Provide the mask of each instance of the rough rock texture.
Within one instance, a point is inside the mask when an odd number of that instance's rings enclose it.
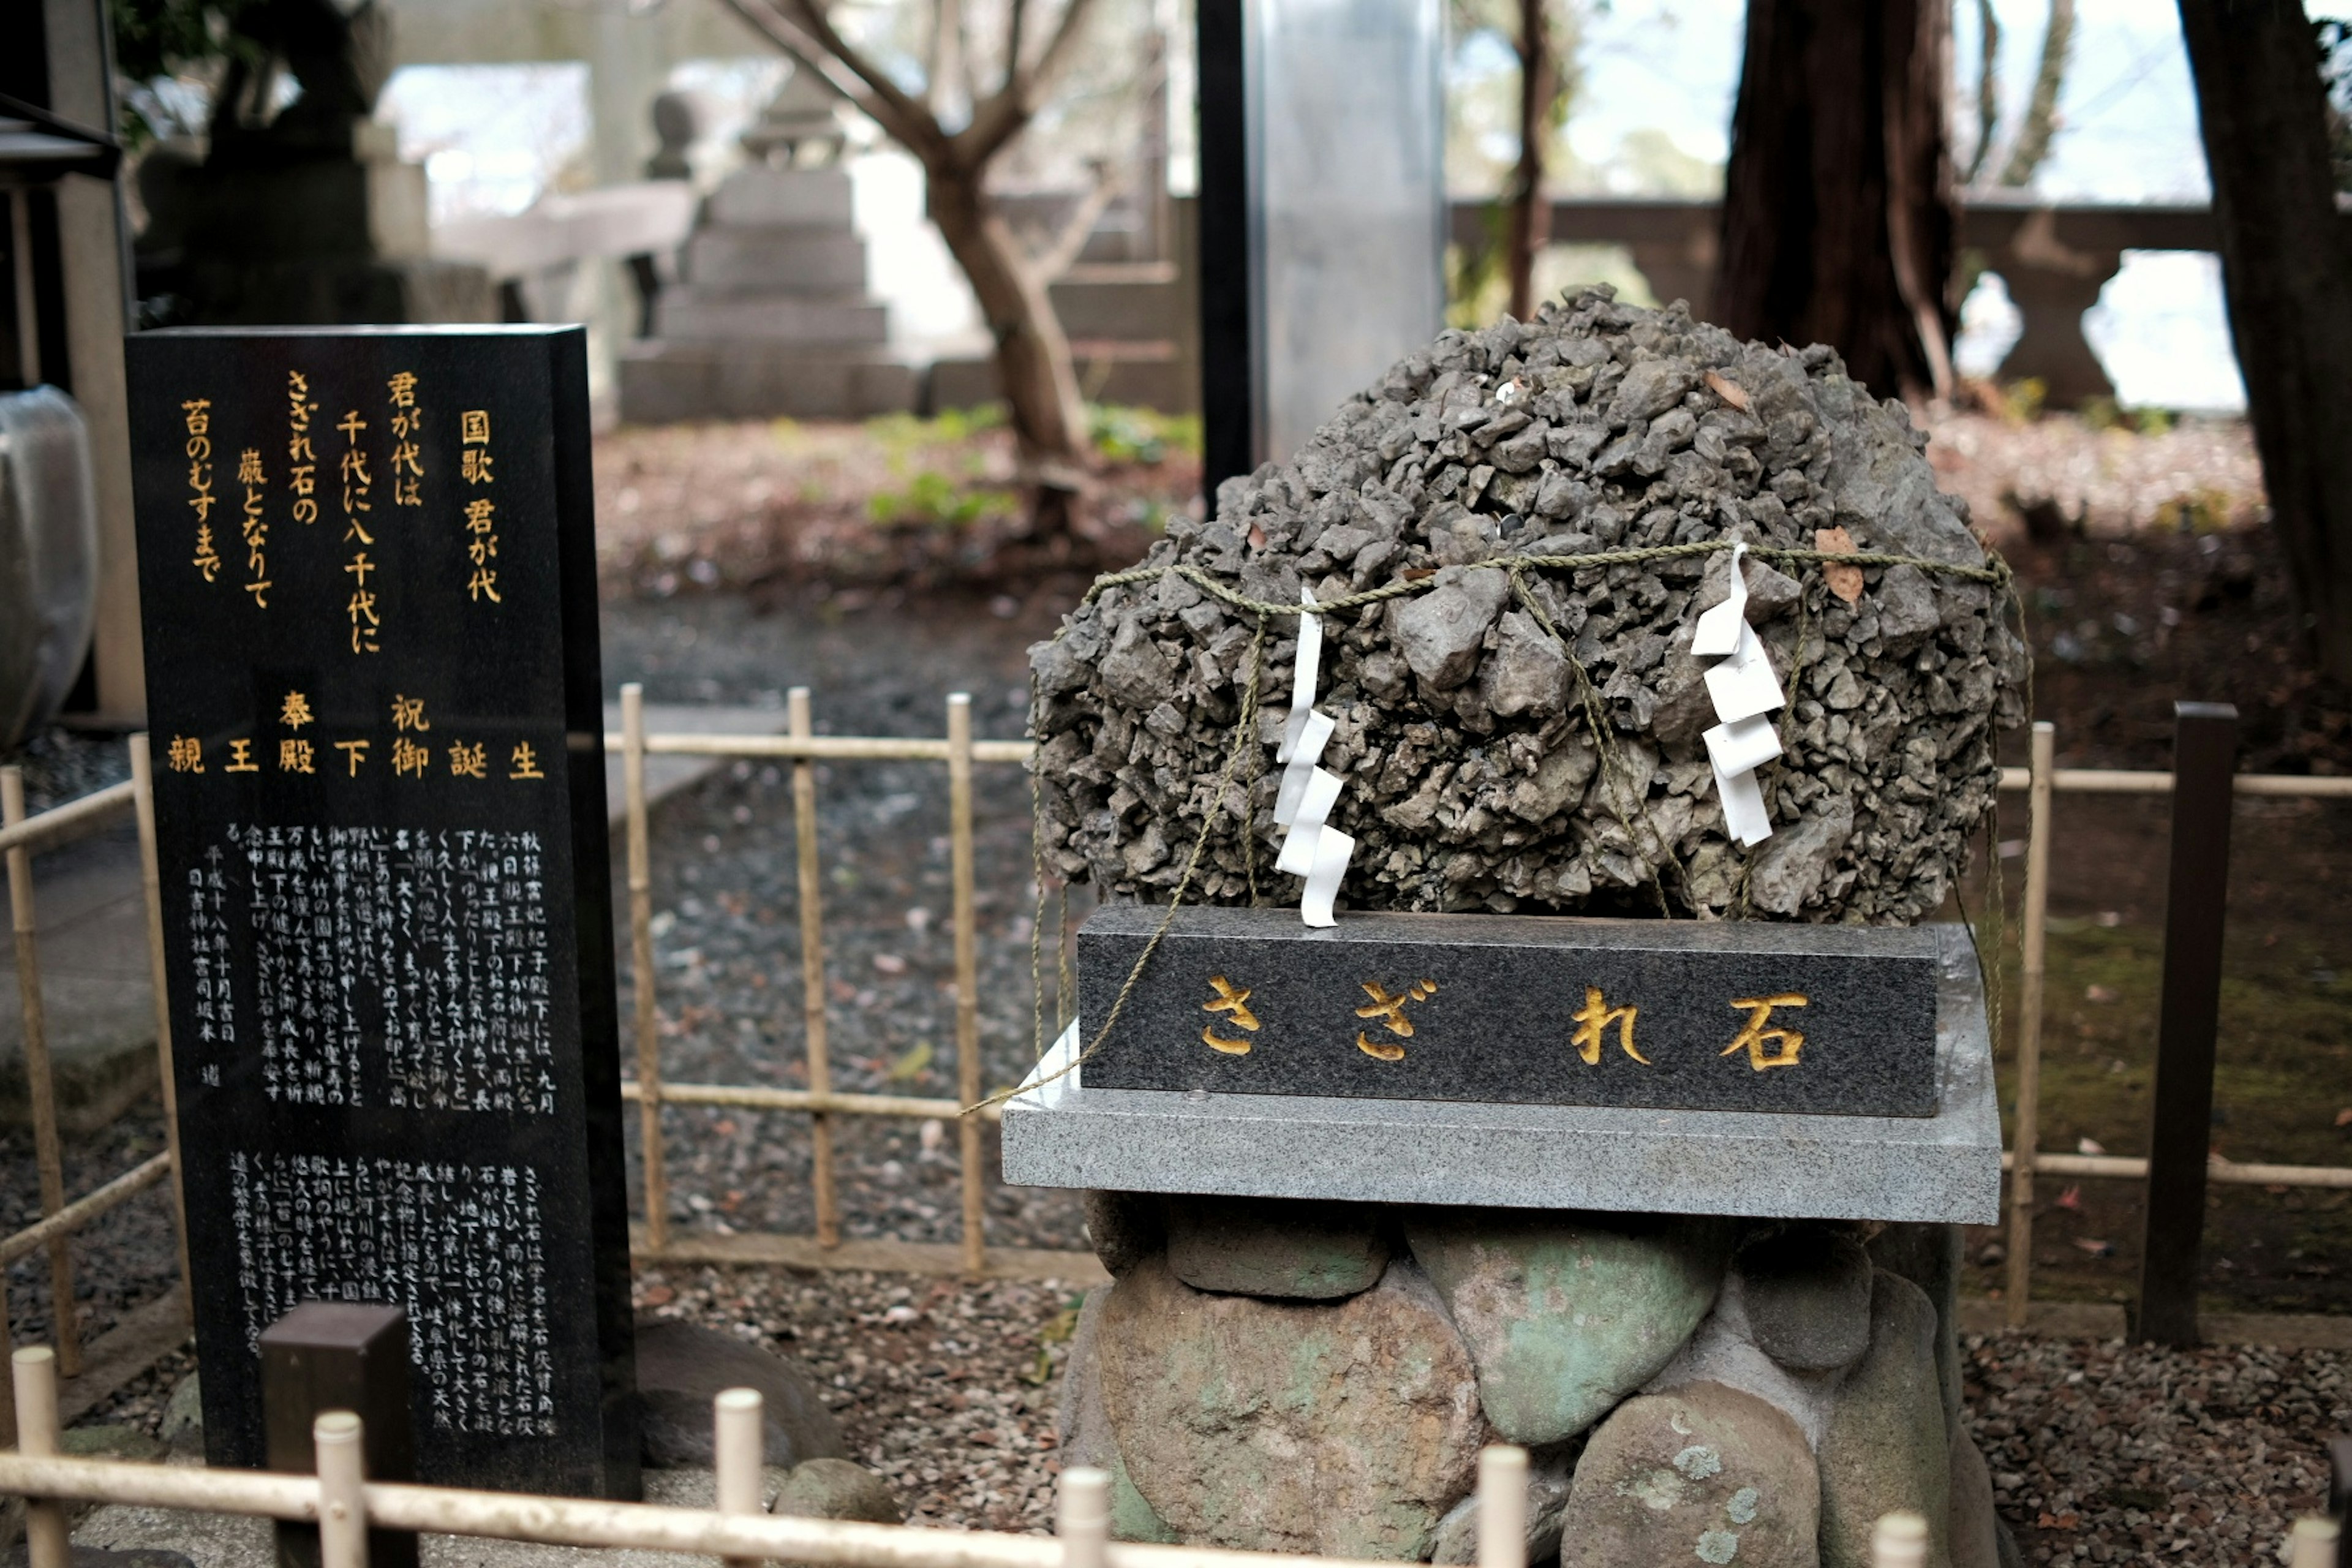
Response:
[[[1558,1442],[1582,1430],[1665,1366],[1708,1312],[1722,1277],[1726,1247],[1724,1226],[1713,1220],[1624,1215],[1521,1214],[1514,1211],[1443,1209],[1409,1211],[1404,1224],[1413,1256],[1437,1288],[1475,1363],[1481,1404],[1500,1436],[1529,1446]]]
[[[1162,1200],[1160,1194],[1091,1190],[1083,1196],[1084,1222],[1087,1239],[1105,1268],[1114,1276],[1121,1275],[1160,1248],[1163,1243]]]
[[[1741,910],[1769,917],[1906,922],[1938,907],[1997,785],[1992,731],[2019,721],[2024,654],[1990,586],[1902,566],[1869,569],[1857,605],[1832,596],[1819,572],[1749,564],[1750,615],[1790,690],[1788,757],[1764,770],[1777,834],[1750,857],[1727,839],[1700,734],[1714,719],[1688,640],[1694,621],[1728,585],[1727,555],[1536,574],[1534,593],[1597,691],[1615,762],[1603,768],[1567,657],[1485,560],[1725,540],[1811,549],[1815,529],[1843,525],[1860,548],[1969,566],[1984,563],[1961,502],[1939,494],[1906,413],[1849,380],[1832,351],[1744,344],[1680,310],[1634,310],[1598,289],[1472,335],[1450,331],[1347,404],[1291,461],[1222,485],[1213,520],[1176,519],[1145,563],[1191,565],[1258,600],[1297,604],[1302,585],[1324,600],[1435,571],[1427,591],[1329,616],[1318,706],[1338,722],[1323,763],[1346,779],[1332,822],[1360,840],[1344,897],[1361,909],[1654,912],[1654,873],[1677,912]],[[1244,688],[1255,621],[1174,575],[1107,591],[1032,653],[1045,852],[1055,869],[1116,895],[1168,896],[1206,812],[1217,814],[1195,900],[1245,902],[1244,813],[1256,828],[1260,887],[1296,898],[1268,865],[1276,778],[1270,750],[1257,752],[1222,801],[1213,800]],[[1263,736],[1277,735],[1288,693],[1297,623],[1272,621],[1260,683]]]
[[[1872,1238],[1869,1249],[1874,1267],[1910,1280],[1924,1292],[1937,1315],[1936,1350],[1938,1382],[1948,1433],[1956,1435],[1961,1430],[1962,1385],[1958,1362],[1958,1278],[1962,1268],[1962,1237],[1958,1226],[1917,1223],[1888,1224]]]
[[[1948,1538],[1953,1568],[2001,1568],[2004,1527],[1996,1510],[1989,1467],[1973,1440],[1964,1432],[1957,1434],[1950,1447]]]
[[[1527,1563],[1540,1564],[1556,1555],[1559,1548],[1563,1518],[1570,1493],[1579,1445],[1566,1444],[1530,1452],[1527,1480]],[[1471,1564],[1477,1561],[1477,1498],[1475,1490],[1446,1514],[1438,1526],[1430,1561],[1438,1565]]]
[[[1869,1535],[1875,1519],[1896,1509],[1911,1510],[1931,1521],[1949,1521],[1951,1468],[1946,1416],[1938,1386],[1936,1314],[1925,1293],[1908,1280],[1882,1269],[1874,1276],[1870,1348],[1839,1390],[1820,1447],[1822,1568],[1869,1568]],[[1948,1529],[1931,1530],[1927,1568],[1953,1568]]]
[[[1490,1433],[1478,1410],[1471,1360],[1424,1276],[1405,1260],[1391,1263],[1378,1287],[1334,1304],[1284,1303],[1192,1291],[1155,1258],[1115,1282],[1105,1301],[1096,1347],[1105,1405],[1117,1445],[1142,1497],[1187,1542],[1351,1557],[1414,1560],[1426,1556],[1441,1518],[1471,1487],[1477,1451]]]
[[[791,1469],[769,1503],[769,1511],[780,1515],[889,1524],[904,1523],[908,1513],[903,1502],[884,1479],[845,1458],[819,1458],[806,1460]]]
[[[1115,1539],[1174,1544],[1180,1539],[1135,1488],[1113,1435],[1102,1394],[1099,1327],[1104,1305],[1112,1287],[1101,1287],[1088,1293],[1082,1305],[1066,1361],[1056,1419],[1056,1449],[1065,1467],[1089,1466],[1110,1474],[1110,1530]]]
[[[846,1458],[846,1450],[834,1415],[824,1402],[816,1381],[798,1363],[720,1331],[682,1321],[645,1318],[635,1325],[635,1353],[644,1464],[657,1468],[708,1467],[713,1463],[712,1400],[721,1390],[751,1387],[763,1394],[765,1460],[772,1466],[791,1467],[816,1458]]]
[[[1801,1432],[1780,1411],[1749,1394],[1717,1384],[1698,1383],[1667,1394],[1640,1396],[1619,1406],[1595,1431],[1577,1466],[1574,1487],[1561,1526],[1561,1568],[1625,1568],[1634,1564],[1738,1563],[1742,1568],[1817,1568],[1820,1495],[1813,1458]]]
[[[1760,1398],[1791,1418],[1816,1450],[1827,1427],[1837,1374],[1793,1373],[1758,1349],[1746,1310],[1743,1279],[1736,1269],[1727,1274],[1712,1311],[1677,1354],[1642,1391],[1648,1394],[1670,1392],[1697,1383],[1719,1383]]]
[[[1750,1333],[1756,1345],[1784,1367],[1795,1372],[1825,1372],[1851,1365],[1868,1346],[1873,1263],[1862,1242],[1846,1226],[1798,1223],[1746,1245],[1738,1258]]]
[[[1388,1234],[1380,1210],[1370,1205],[1224,1196],[1170,1196],[1165,1206],[1168,1265],[1180,1279],[1195,1289],[1279,1299],[1329,1300],[1355,1294],[1376,1285],[1390,1258]]]

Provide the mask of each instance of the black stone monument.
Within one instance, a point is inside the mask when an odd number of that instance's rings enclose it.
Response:
[[[262,1331],[305,1300],[380,1302],[407,1313],[418,1479],[632,1499],[638,1486],[583,330],[472,328],[159,331],[127,340],[137,531],[173,1034],[209,1462],[259,1468],[267,1459],[259,1348]]]
[[[1164,907],[1113,904],[1090,916],[1077,938],[1080,1032],[1092,1052],[1079,1070],[1085,1088],[1924,1118],[1937,1114],[1937,944],[1932,929],[1448,914],[1344,913],[1333,928],[1308,930],[1294,910],[1181,907],[1097,1047],[1095,1039],[1168,912]]]

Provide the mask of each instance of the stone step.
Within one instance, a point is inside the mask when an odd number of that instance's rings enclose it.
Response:
[[[862,296],[867,281],[865,239],[853,233],[823,228],[723,226],[702,229],[694,235],[685,250],[683,279],[702,295]]]
[[[782,349],[762,342],[681,343],[646,342],[625,348],[620,363],[620,405],[623,421],[646,424],[725,418],[861,418],[885,413],[913,412],[918,403],[919,376],[913,366],[882,350]]]
[[[811,347],[878,346],[888,341],[887,306],[846,297],[834,299],[717,294],[688,288],[666,291],[656,303],[655,338],[671,343],[791,345]]]
[[[853,185],[846,169],[790,170],[753,167],[740,170],[728,177],[708,199],[705,221],[714,226],[798,226],[848,230],[854,222]]]
[[[1168,342],[1074,342],[1073,353],[1082,391],[1089,401],[1150,408],[1165,413],[1188,413],[1197,408],[1199,400],[1198,371],[1183,360],[1174,343]],[[975,407],[1001,398],[1001,385],[992,358],[956,357],[940,360],[932,366],[928,405],[932,410]]]
[[[1066,334],[1075,339],[1173,340],[1182,332],[1185,299],[1176,264],[1165,262],[1074,266],[1049,286],[1049,294]]]

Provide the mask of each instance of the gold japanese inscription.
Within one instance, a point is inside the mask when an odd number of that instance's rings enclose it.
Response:
[[[391,755],[395,776],[423,776],[430,762],[430,749],[402,735],[395,738]]]
[[[464,516],[468,538],[467,551],[472,571],[467,588],[471,602],[503,603],[498,587],[499,569],[495,563],[499,554],[495,501],[486,496],[478,496],[465,502]],[[466,410],[460,416],[461,437],[460,474],[468,485],[487,485],[492,482],[489,418],[487,410]]]
[[[185,435],[184,451],[188,462],[189,503],[198,521],[196,549],[192,562],[205,583],[215,582],[220,563],[209,526],[209,514],[215,503],[213,450],[209,436],[209,398],[185,399],[182,405]]]
[[[229,773],[253,773],[261,771],[251,756],[253,742],[249,738],[230,740],[232,756],[224,771]]]
[[[1619,1045],[1626,1056],[1644,1065],[1651,1065],[1634,1046],[1634,1029],[1639,1009],[1633,1004],[1613,1008],[1607,1005],[1601,988],[1587,986],[1584,1005],[1570,1016],[1578,1026],[1570,1041],[1587,1065],[1597,1065],[1602,1051],[1606,1031],[1612,1022],[1619,1026]]]
[[[1209,981],[1216,994],[1202,1005],[1202,1012],[1223,1016],[1227,1026],[1253,1033],[1258,1032],[1263,1025],[1247,1005],[1253,988],[1234,986],[1224,974],[1213,975]],[[1217,1021],[1213,1020],[1202,1027],[1202,1042],[1224,1054],[1245,1055],[1251,1050],[1252,1041],[1219,1036]]]
[[[1749,1016],[1735,1039],[1719,1055],[1727,1057],[1745,1049],[1752,1070],[1761,1072],[1774,1068],[1797,1066],[1805,1036],[1791,1028],[1765,1028],[1775,1008],[1807,1006],[1809,999],[1802,994],[1786,993],[1765,997],[1736,999],[1729,1004],[1732,1008],[1748,1011]],[[1773,1049],[1768,1050],[1767,1042],[1773,1042]]]
[[[268,534],[268,523],[264,512],[265,475],[258,448],[244,448],[240,454],[236,479],[244,489],[241,529],[248,554],[248,568],[252,578],[244,585],[254,596],[257,607],[268,607],[267,595],[271,584],[268,577],[265,552]]]
[[[306,739],[286,738],[280,741],[278,766],[281,772],[299,773],[307,774],[315,773],[313,743]]]
[[[313,721],[314,717],[305,694],[299,691],[289,691],[284,699],[279,714],[279,722],[290,729],[299,729]]]
[[[1381,983],[1369,981],[1359,984],[1370,999],[1368,1004],[1355,1008],[1355,1016],[1362,1019],[1377,1019],[1387,1033],[1401,1037],[1412,1037],[1416,1031],[1405,1010],[1410,1004],[1424,1001],[1439,989],[1433,981],[1423,978],[1398,994],[1391,994]],[[1360,1031],[1355,1044],[1366,1054],[1390,1063],[1404,1058],[1404,1047],[1387,1040],[1372,1040],[1367,1031]]]
[[[415,398],[418,380],[413,373],[404,371],[394,374],[386,384],[392,411],[389,423],[394,443],[389,467],[394,506],[421,506],[421,447],[417,440],[423,416]]]
[[[355,586],[347,606],[353,654],[380,652],[378,631],[381,626],[377,593],[367,585],[367,573],[379,569],[368,561],[364,547],[376,543],[371,530],[373,477],[360,439],[369,424],[351,408],[334,428],[346,438],[339,458],[341,505],[347,526],[343,542],[361,545],[343,570],[355,577]]]
[[[431,725],[425,715],[425,699],[409,697],[396,693],[394,698],[392,706],[394,725],[396,731],[430,731]]]
[[[538,766],[535,750],[529,742],[518,742],[513,749],[508,778],[517,780],[538,780],[546,777]]]
[[[487,777],[486,742],[478,742],[471,744],[457,741],[447,749],[450,773],[456,776],[483,779]]]
[[[201,740],[193,737],[176,736],[170,741],[167,752],[167,763],[173,772],[200,773],[205,772]]]
[[[340,741],[333,742],[337,749],[344,752],[347,760],[350,776],[355,776],[365,758],[371,742],[367,739]]]
[[[316,456],[310,431],[310,419],[318,411],[318,404],[310,400],[307,378],[299,371],[289,371],[289,493],[293,497],[290,514],[295,521],[307,525],[316,522],[319,514],[315,493]]]

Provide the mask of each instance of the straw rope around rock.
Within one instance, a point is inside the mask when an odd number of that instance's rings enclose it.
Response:
[[[1431,590],[1439,584],[1442,570],[1422,571],[1379,586],[1309,605],[1255,599],[1190,563],[1176,563],[1100,574],[1076,607],[1081,610],[1111,589],[1177,575],[1212,597],[1257,617],[1234,735],[1185,865],[1164,913],[1093,1037],[1067,1064],[1048,1076],[998,1091],[962,1110],[969,1115],[1074,1073],[1103,1046],[1189,893],[1242,757],[1260,743],[1255,732],[1266,634],[1272,616],[1341,613]],[[1460,570],[1504,570],[1514,595],[1563,654],[1575,681],[1577,700],[1598,752],[1603,801],[1630,840],[1635,837],[1619,748],[1588,671],[1526,583],[1527,573],[1576,571],[1706,556],[1731,550],[1742,541],[1721,539],[1571,554],[1509,554],[1465,564]],[[1769,563],[1798,567],[1914,568],[1923,573],[1989,584],[2022,620],[2023,607],[2015,591],[2013,571],[1997,551],[1986,544],[1987,563],[1980,567],[1888,552],[1811,550],[1747,543],[1745,552]],[[1042,925],[1046,905],[1043,808],[1033,761],[1031,791],[1037,914],[1032,931],[1033,1046],[1039,1062],[1048,1049],[1043,1024]],[[1066,929],[1057,929],[1057,1016],[1074,1018]],[[1253,907],[1258,902],[1254,851],[1255,798],[1244,796],[1242,834]],[[1686,875],[1645,811],[1638,811],[1643,826],[1680,879]],[[1801,621],[1790,679],[1801,668],[1810,613],[1800,595]],[[1649,877],[1664,919],[1675,918],[1663,879],[1654,864]],[[1962,911],[1990,998],[1999,963],[1990,973],[1964,904]],[[2005,903],[1996,852],[1992,873],[1995,905]],[[1745,910],[1749,858],[1742,867],[1740,908]],[[1059,642],[1072,625],[1067,616],[1049,641]],[[1997,1030],[1999,1002],[1990,1000]]]

